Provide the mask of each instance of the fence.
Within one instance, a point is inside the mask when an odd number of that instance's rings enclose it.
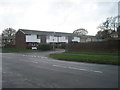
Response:
[[[109,41],[95,42],[81,43],[74,43],[68,44],[67,48],[65,48],[69,51],[120,51],[119,47],[120,45],[120,40],[111,40]]]

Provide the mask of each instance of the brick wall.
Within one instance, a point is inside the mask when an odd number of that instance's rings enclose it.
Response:
[[[25,35],[20,31],[19,30],[16,34],[15,41],[16,39],[16,48],[26,48],[27,44],[26,46],[25,37]]]
[[[113,41],[109,41],[97,42],[92,42],[84,43],[80,43],[76,44],[78,43],[74,43],[68,44],[68,45],[66,49],[69,51],[118,51],[119,50],[120,51],[119,47],[120,45],[120,40],[111,40]]]

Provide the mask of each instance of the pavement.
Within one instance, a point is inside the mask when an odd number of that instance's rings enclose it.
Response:
[[[94,64],[88,63],[75,62],[69,61],[62,61],[53,59],[47,56],[51,53],[56,53],[63,52],[63,50],[58,50],[56,51],[41,52],[29,53],[3,53],[2,56],[2,87],[5,88],[118,88],[118,66],[116,65]]]

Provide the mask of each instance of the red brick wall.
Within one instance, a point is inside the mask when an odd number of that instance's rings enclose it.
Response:
[[[16,39],[16,48],[26,48],[26,46],[27,46],[25,41],[25,37],[24,33],[23,33],[20,31],[19,30],[16,34],[15,41]]]
[[[113,40],[109,41],[99,42],[95,42],[81,43],[76,44],[78,43],[74,43],[68,44],[67,49],[69,51],[118,51],[119,50],[120,52],[119,46],[120,48],[119,44],[120,46],[120,40]]]

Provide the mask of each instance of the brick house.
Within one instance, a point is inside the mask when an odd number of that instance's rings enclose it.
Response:
[[[56,32],[40,31],[34,30],[20,29],[19,29],[16,34],[16,39],[15,37],[16,43],[16,48],[35,48],[37,47],[39,43],[56,43],[54,44],[68,43],[73,41],[74,42],[80,42],[80,36],[78,36],[72,33],[68,33]]]
[[[84,35],[86,36],[81,36],[81,40],[80,41],[81,43],[92,42],[98,42],[99,40],[95,37],[97,36],[88,35]]]

